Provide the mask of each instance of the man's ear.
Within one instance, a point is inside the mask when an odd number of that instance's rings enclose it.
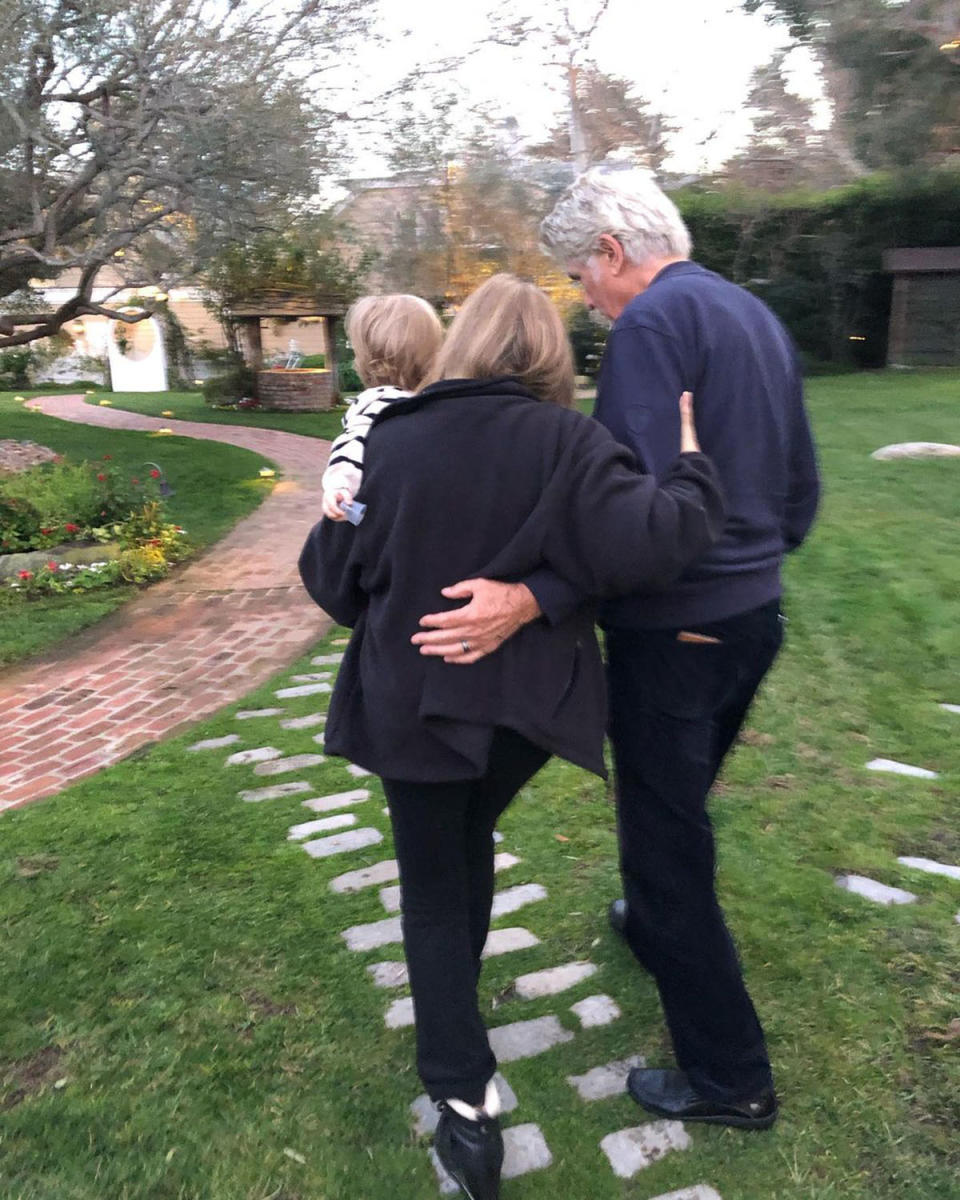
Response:
[[[605,258],[612,274],[619,275],[623,270],[626,264],[626,256],[622,245],[618,239],[611,235],[604,233],[597,240],[597,248],[595,252]]]

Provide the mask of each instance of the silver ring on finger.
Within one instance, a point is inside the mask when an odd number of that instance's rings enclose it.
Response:
[[[470,653],[470,643],[466,640],[461,640],[462,651],[465,655]]]

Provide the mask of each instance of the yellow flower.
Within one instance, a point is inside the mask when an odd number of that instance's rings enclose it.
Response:
[[[106,399],[102,399],[97,403],[101,406],[112,406],[112,401]]]
[[[174,417],[175,415],[174,411],[170,410],[162,410],[161,416],[170,417]]]

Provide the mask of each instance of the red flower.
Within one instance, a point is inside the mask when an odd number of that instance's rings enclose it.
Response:
[[[42,535],[47,536],[54,532],[54,528],[49,528],[41,527],[40,531]]]
[[[109,461],[112,459],[112,455],[106,453],[103,457],[104,462],[105,461]]]
[[[57,571],[58,564],[54,561],[49,561],[46,565],[48,570],[53,571]]]
[[[137,485],[141,484],[140,483],[139,479],[135,477],[132,477],[131,480],[132,484]]]
[[[79,526],[73,523],[68,522],[64,526],[65,531],[71,534],[79,533]]]
[[[101,473],[97,475],[97,480],[100,481],[105,481],[107,477],[106,475]]]
[[[20,570],[18,573],[18,577],[23,580],[27,580],[33,578],[33,573],[28,570]]]
[[[150,472],[150,477],[154,479],[159,478],[161,473],[158,469],[152,469]]]

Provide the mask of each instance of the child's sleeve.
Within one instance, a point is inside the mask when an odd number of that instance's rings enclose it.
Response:
[[[355,495],[362,481],[364,452],[366,439],[376,414],[362,397],[358,397],[349,407],[343,418],[343,432],[333,441],[329,461],[322,479],[323,491],[328,492],[343,489]]]

